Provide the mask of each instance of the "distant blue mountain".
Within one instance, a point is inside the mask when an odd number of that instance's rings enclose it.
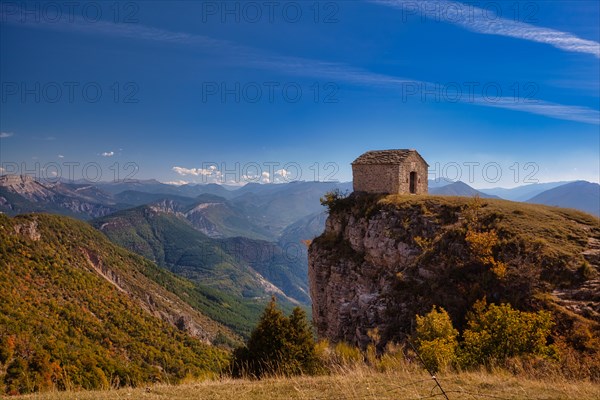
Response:
[[[572,183],[569,181],[565,181],[561,182],[539,183],[520,186],[508,189],[506,188],[502,188],[480,189],[481,192],[491,195],[494,195],[504,199],[524,202],[543,192],[568,183]]]
[[[477,190],[468,185],[461,181],[451,183],[444,186],[438,187],[429,187],[429,193],[434,195],[457,196],[469,197],[478,196],[482,198],[499,198],[496,196],[490,195]]]
[[[585,181],[576,181],[545,191],[535,196],[527,201],[529,203],[543,204],[547,205],[578,209],[600,217],[600,185],[596,183],[592,183]]]
[[[441,179],[429,180],[428,181],[428,185],[429,189],[438,188],[446,186],[453,183],[456,183],[456,181],[449,180],[445,178],[439,178]]]

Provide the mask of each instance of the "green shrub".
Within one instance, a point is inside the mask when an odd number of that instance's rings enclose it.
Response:
[[[334,189],[334,190],[327,192],[324,196],[320,198],[320,203],[328,209],[329,213],[333,212],[339,209],[343,199],[347,198],[347,192],[343,193],[339,188]]]
[[[461,365],[466,366],[471,366],[505,361],[509,358],[529,354],[543,356],[550,356],[553,352],[553,348],[547,345],[547,339],[550,334],[553,324],[550,313],[545,311],[533,312],[524,312],[514,309],[508,304],[497,305],[493,304],[487,305],[484,299],[475,303],[473,309],[468,315],[467,327],[463,333],[463,342],[460,357]]]
[[[416,343],[418,351],[428,370],[435,372],[444,369],[454,362],[456,358],[456,352],[458,345],[457,337],[459,332],[453,327],[452,322],[447,312],[442,307],[438,308],[434,306],[430,312],[424,316],[416,315]]]

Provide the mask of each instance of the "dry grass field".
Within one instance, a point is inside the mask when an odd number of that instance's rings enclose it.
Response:
[[[94,399],[111,400],[116,399],[181,400],[185,399],[248,400],[329,399],[333,400],[346,399],[370,399],[374,400],[444,398],[434,381],[427,373],[413,370],[377,372],[367,368],[358,367],[344,370],[328,376],[280,378],[265,379],[260,381],[227,379],[214,381],[194,382],[173,386],[161,384],[142,388],[100,391],[62,392],[44,393],[10,398],[22,400],[85,400]],[[495,373],[477,372],[440,374],[438,378],[449,399],[576,399],[580,400],[600,398],[600,383],[569,381],[562,379],[531,380],[500,371]]]

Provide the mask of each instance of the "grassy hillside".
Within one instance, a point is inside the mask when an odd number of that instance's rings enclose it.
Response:
[[[485,230],[496,230],[502,240],[497,247],[498,252],[509,253],[512,249],[506,246],[517,239],[525,240],[526,244],[537,245],[537,256],[548,257],[546,264],[572,268],[573,273],[585,260],[583,252],[587,249],[591,240],[600,239],[600,219],[580,211],[495,199],[482,199],[479,207],[473,209]],[[435,224],[451,226],[464,220],[474,203],[474,199],[469,197],[408,196],[392,195],[379,200],[381,205],[392,205],[400,209],[419,211],[432,218]]]
[[[113,241],[183,276],[238,296],[249,298],[264,297],[268,299],[271,293],[287,295],[291,297],[297,294],[297,300],[308,302],[306,291],[306,278],[302,281],[296,275],[305,275],[306,271],[296,271],[302,261],[291,256],[286,258],[282,251],[273,243],[245,238],[213,239],[197,231],[185,220],[174,215],[155,210],[151,207],[144,206],[135,209],[127,210],[93,221],[93,225],[102,231]],[[277,280],[279,291],[275,288],[271,289],[261,276],[273,283]],[[303,285],[298,289],[294,288]]]
[[[276,295],[288,310],[295,302],[308,303],[305,260],[295,257],[287,257],[283,250],[273,243],[243,238],[215,239],[208,237],[195,229],[183,218],[144,206],[124,211],[93,221],[93,225],[105,233],[110,240],[155,262],[173,272],[193,281],[201,293],[214,300],[208,308],[205,302],[190,302],[212,318],[227,325],[243,335],[248,334],[271,295]]]
[[[228,330],[197,312],[147,276],[155,276],[167,286],[178,285],[177,279],[149,262],[112,244],[101,234],[85,223],[62,217],[39,214],[10,218],[0,214],[0,367],[0,393],[21,393],[46,389],[97,388],[126,385],[138,385],[148,382],[176,382],[188,376],[208,376],[216,374],[228,363],[224,352],[203,342],[232,334]]]
[[[266,302],[244,301],[240,288],[232,293],[224,291],[234,286],[229,277],[239,275],[230,263],[223,263],[227,256],[211,239],[197,231],[184,221],[171,215],[152,211],[146,207],[139,207],[135,209],[123,211],[105,218],[93,221],[93,225],[102,231],[112,241],[176,273],[191,279],[192,281],[185,279],[186,284],[168,284],[169,289],[178,294],[196,308],[212,318],[226,325],[242,335],[248,335],[258,318]],[[209,271],[221,278],[211,281],[201,279],[201,271]],[[244,278],[236,279],[235,284],[242,286],[245,281],[252,281],[247,274]],[[184,268],[197,269],[198,273],[185,273]],[[177,267],[180,262],[183,268]],[[154,280],[162,280],[155,276]]]
[[[341,371],[329,376],[282,378],[274,378],[262,380],[236,380],[228,379],[185,384],[176,386],[156,385],[141,389],[125,389],[116,391],[36,394],[32,396],[18,397],[18,399],[45,400],[81,400],[126,398],[156,400],[179,400],[202,399],[227,400],[287,400],[291,399],[350,400],[376,399],[381,400],[443,398],[432,379],[424,371],[408,366],[404,369],[381,372],[360,368]],[[553,377],[535,379],[513,376],[504,372],[493,373],[479,372],[438,374],[437,378],[451,400],[466,399],[567,399],[592,400],[600,398],[600,385],[588,382],[575,382]]]

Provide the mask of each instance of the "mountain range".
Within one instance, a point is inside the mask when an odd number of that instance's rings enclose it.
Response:
[[[153,180],[145,181],[91,184],[82,182],[39,182],[28,176],[7,176],[0,176],[0,211],[8,215],[43,212],[65,215],[88,221],[114,243],[136,253],[181,277],[188,278],[194,287],[197,308],[210,318],[244,336],[248,334],[271,295],[276,295],[284,309],[290,310],[293,305],[308,306],[306,245],[301,240],[319,236],[324,226],[323,208],[318,201],[325,192],[335,189],[347,191],[350,184],[300,182],[286,185],[250,185],[234,190],[216,185],[194,185],[176,186],[163,184]],[[174,283],[170,288],[187,298],[190,294]]]
[[[309,304],[305,259],[289,256],[277,243],[240,236],[225,238],[212,238],[203,233],[186,220],[184,214],[173,213],[171,208],[165,209],[161,203],[133,208],[91,221],[92,225],[105,234],[111,241],[152,261],[176,274],[197,283],[228,295],[249,309],[259,309],[272,294],[279,298],[282,303],[287,305]],[[218,321],[221,315],[213,315]]]
[[[292,182],[285,184],[262,184],[252,183],[239,187],[211,184],[190,184],[178,186],[167,184],[154,180],[143,180],[112,182],[67,181],[41,182],[29,176],[1,175],[0,180],[0,211],[12,215],[29,212],[52,212],[87,220],[110,214],[116,211],[165,200],[174,200],[181,206],[191,206],[195,203],[208,204],[207,199],[214,199],[215,212],[203,212],[202,215],[222,214],[220,223],[217,217],[204,231],[210,235],[211,225],[221,223],[225,232],[214,231],[214,235],[232,236],[239,234],[248,235],[248,230],[233,228],[236,224],[261,226],[253,237],[275,241],[288,225],[308,215],[323,211],[318,201],[324,192],[336,188],[343,192],[352,192],[352,183]],[[462,181],[429,180],[429,190],[431,194],[465,196],[477,195],[483,198],[497,198],[527,202],[546,192],[575,182],[565,182],[538,183],[509,188],[475,189]],[[543,204],[555,203],[562,206],[579,209],[598,215],[595,199],[599,184],[587,182],[587,190],[582,185],[567,186],[565,190],[553,192],[551,201],[542,196],[535,200]],[[589,200],[584,209],[574,200],[579,197],[579,192]]]
[[[51,183],[41,183],[29,176],[2,175],[0,179],[0,211],[10,215],[14,215],[31,212],[48,212],[61,214],[83,219],[88,219],[112,213],[127,206],[117,204],[109,195],[96,186],[88,184],[66,183],[61,182]]]
[[[264,305],[273,294],[286,310],[295,305],[309,306],[306,243],[323,232],[327,215],[319,200],[327,192],[333,190],[348,194],[352,189],[352,183],[296,182],[284,184],[248,184],[242,187],[224,187],[216,184],[173,186],[154,180],[91,184],[84,182],[39,182],[29,176],[0,176],[0,212],[10,215],[38,212],[67,215],[86,221],[101,232],[113,243],[141,256],[185,280],[184,291],[177,282],[170,285],[171,290],[187,298],[190,289],[194,291],[195,308],[211,320],[242,336],[248,334]],[[532,195],[528,202],[579,209],[598,216],[600,212],[600,185],[587,182],[575,182],[528,185],[519,188],[477,190],[460,181],[431,184],[430,193],[435,195],[492,198],[504,196],[519,197]]]
[[[519,201],[524,202],[543,192],[571,182],[563,181],[562,182],[540,183],[529,184],[507,189],[502,187],[487,189],[480,189],[480,191],[486,194],[497,196],[500,198],[513,201]]]
[[[585,181],[541,183],[526,185],[508,189],[503,188],[483,189],[478,190],[460,181],[444,184],[440,182],[434,182],[429,191],[430,194],[469,197],[478,196],[482,198],[492,198],[501,199],[577,209],[600,217],[600,184]]]
[[[484,193],[473,188],[465,183],[461,181],[457,181],[443,186],[434,187],[429,190],[429,193],[435,195],[454,196],[471,197],[478,196],[482,198],[500,198],[494,195]]]
[[[584,181],[576,181],[547,190],[531,198],[527,202],[567,208],[571,208],[581,210],[600,217],[600,185]]]

